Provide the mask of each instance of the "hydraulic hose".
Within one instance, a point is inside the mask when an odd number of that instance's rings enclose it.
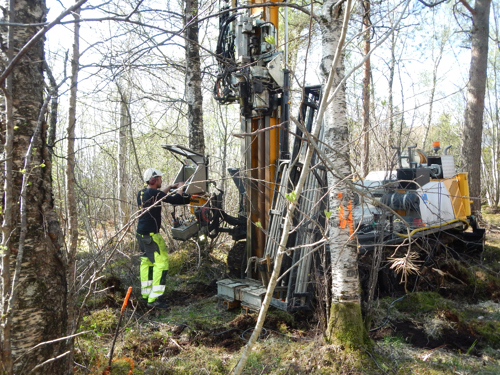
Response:
[[[466,230],[469,226],[469,222],[463,219],[454,219],[443,223],[425,227],[417,228],[413,230],[408,234],[399,233],[395,233],[398,237],[407,238],[408,238],[412,237],[415,233],[441,227],[450,224],[457,222],[463,222],[466,226]]]

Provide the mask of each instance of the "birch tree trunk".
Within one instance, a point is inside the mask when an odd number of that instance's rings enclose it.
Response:
[[[66,179],[67,201],[68,243],[68,281],[69,285],[68,302],[68,333],[72,334],[76,333],[78,320],[77,307],[77,297],[75,288],[76,280],[75,270],[76,264],[76,257],[78,242],[78,218],[75,170],[76,162],[75,145],[76,113],[78,89],[78,78],[80,54],[79,50],[80,34],[80,7],[73,12],[73,16],[75,21],[74,26],[71,66],[70,92],[68,116],[67,139],[67,158]],[[73,355],[74,339],[68,339],[70,350],[68,371],[71,371],[73,363]]]
[[[485,95],[487,75],[488,50],[489,32],[489,16],[491,0],[476,0],[474,10],[472,11],[471,52],[471,59],[468,88],[467,101],[464,122],[462,155],[465,171],[469,173],[470,195],[474,197],[472,211],[476,212],[480,211],[481,203],[480,197],[481,193],[481,152]]]
[[[339,90],[326,110],[324,119],[325,133],[325,144],[330,146],[324,151],[337,172],[328,171],[329,199],[329,209],[333,212],[329,220],[329,244],[331,256],[332,280],[332,302],[327,331],[327,338],[336,345],[358,347],[364,344],[365,333],[361,312],[357,258],[357,248],[350,238],[349,225],[342,229],[340,223],[343,218],[337,215],[339,207],[343,206],[344,212],[348,212],[349,202],[352,202],[352,193],[348,187],[342,180],[350,177],[351,173],[349,165],[349,144],[348,127],[346,113],[345,86]],[[336,48],[341,34],[343,7],[342,1],[328,0],[324,2],[321,24],[323,53],[322,58],[321,72],[325,78],[329,71]],[[336,82],[340,82],[344,75],[344,66],[342,58],[336,72]]]
[[[4,103],[2,110],[1,134],[5,134],[3,147],[4,171],[2,196],[3,200],[2,213],[3,218],[2,227],[2,242],[0,251],[2,251],[1,264],[1,272],[2,278],[1,291],[1,301],[0,320],[2,329],[0,343],[2,364],[0,370],[10,375],[12,372],[13,361],[12,354],[12,321],[9,311],[11,309],[10,305],[14,302],[11,298],[10,292],[11,288],[11,280],[10,261],[12,256],[11,251],[11,237],[13,226],[13,214],[15,209],[13,193],[13,153],[14,131],[13,108],[13,74],[10,74],[6,79],[4,88],[2,88]],[[13,60],[14,48],[14,31],[11,27],[7,32],[7,38],[8,44],[7,53],[2,56],[3,60],[2,69]],[[14,0],[10,0],[8,7],[8,20],[10,24],[15,22]],[[3,29],[1,34],[5,35]]]
[[[69,104],[68,116],[67,139],[67,165],[66,172],[67,208],[67,218],[69,225],[68,229],[69,239],[69,244],[68,248],[70,255],[70,259],[76,253],[78,237],[78,219],[77,204],[75,186],[75,135],[76,117],[77,91],[79,64],[79,33],[80,23],[79,25],[80,10],[78,9],[73,14],[75,19],[74,30],[73,49],[71,63],[71,80]]]
[[[389,138],[388,146],[396,145],[399,147],[402,139],[395,137],[394,120],[394,100],[393,96],[394,88],[394,78],[396,66],[396,58],[395,54],[396,42],[397,36],[395,31],[391,35],[391,49],[390,47],[391,55],[391,59],[389,65],[389,77],[388,84],[389,88],[388,99],[388,108],[389,130]]]
[[[66,340],[35,346],[65,336],[67,329],[66,299],[67,294],[66,263],[62,245],[62,233],[53,208],[51,166],[46,140],[47,130],[44,122],[40,137],[35,132],[43,102],[43,71],[44,49],[43,41],[38,41],[29,50],[12,71],[11,99],[8,90],[2,94],[4,100],[12,100],[12,151],[8,150],[9,162],[6,172],[11,173],[12,179],[5,182],[11,186],[4,187],[4,213],[12,216],[9,237],[4,240],[6,259],[2,264],[2,275],[12,275],[17,266],[18,273],[15,277],[23,282],[13,286],[5,283],[6,278],[2,278],[2,325],[10,318],[10,337],[6,337],[2,328],[2,373],[11,374],[29,373],[50,374],[66,374],[68,367],[68,344]],[[33,0],[29,2],[18,2],[15,6],[15,21],[22,24],[44,24],[46,17],[45,0]],[[12,48],[18,51],[42,26],[24,26],[12,28]],[[26,240],[20,244],[20,208],[17,203],[20,199],[20,189],[23,177],[29,179],[25,204],[27,208]],[[7,108],[3,107],[1,111],[1,132],[6,132]],[[25,157],[30,144],[33,150],[30,164],[24,168]],[[1,63],[3,70],[9,59],[3,48]],[[7,35],[8,27],[2,26],[1,32],[4,41],[9,39]],[[15,286],[17,297],[14,301],[10,297]],[[6,338],[12,344],[10,352],[5,350],[8,344]],[[11,190],[11,203],[5,200]],[[4,2],[3,7],[9,8]]]
[[[203,98],[201,88],[202,83],[201,74],[199,39],[198,9],[199,5],[198,0],[185,0],[185,19],[186,59],[186,98],[188,109],[189,148],[204,155],[205,153],[204,130],[203,125]]]
[[[129,221],[130,212],[127,200],[127,192],[126,188],[127,184],[127,177],[126,173],[128,150],[127,143],[128,139],[127,134],[130,120],[128,112],[128,97],[119,88],[120,100],[120,126],[118,132],[118,196],[119,226],[122,227]]]
[[[315,150],[319,151],[315,144],[314,139],[318,137],[323,123],[324,118],[327,114],[328,100],[336,75],[336,69],[341,59],[341,53],[346,34],[348,20],[350,16],[350,12],[346,12],[343,22],[340,26],[339,35],[337,35],[336,44],[334,52],[329,58],[330,71],[324,72],[328,77],[323,88],[323,97],[319,107],[315,125],[312,134],[304,132],[304,136],[308,138],[311,143],[308,147],[303,161],[303,165],[301,173],[295,189],[296,196],[300,196],[303,190],[307,177],[310,172],[311,162]],[[297,207],[297,200],[292,200],[287,205],[286,215],[283,223],[282,234],[278,250],[274,262],[273,272],[269,281],[266,293],[264,297],[255,328],[249,340],[242,353],[239,362],[231,375],[241,375],[251,351],[260,334],[274,291],[281,268],[283,258],[286,248],[295,211]],[[347,6],[351,7],[351,0],[347,0]]]
[[[362,130],[363,138],[362,163],[362,177],[366,177],[369,173],[370,139],[369,135],[370,125],[370,95],[371,69],[370,58],[368,57],[364,64],[363,91],[362,95],[363,99],[363,109]],[[364,0],[362,3],[364,12],[363,16],[364,38],[364,52],[365,56],[369,54],[370,48],[371,31],[370,8],[370,0]]]

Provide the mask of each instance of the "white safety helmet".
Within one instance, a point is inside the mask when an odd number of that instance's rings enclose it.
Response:
[[[143,178],[144,176],[144,180],[147,184],[149,182],[151,178],[161,176],[163,175],[163,173],[157,169],[153,168],[148,168],[144,173]]]

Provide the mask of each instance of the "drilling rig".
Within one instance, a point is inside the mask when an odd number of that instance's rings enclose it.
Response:
[[[292,192],[298,180],[307,146],[301,137],[302,132],[297,128],[292,151],[289,139],[289,72],[283,68],[284,54],[278,47],[278,10],[276,6],[259,6],[257,1],[244,2],[221,0],[217,49],[218,72],[214,89],[214,97],[221,105],[239,103],[242,139],[241,144],[244,168],[230,168],[229,172],[240,193],[240,209],[237,217],[229,215],[222,209],[222,191],[207,198],[208,184],[200,181],[208,181],[208,159],[180,145],[165,145],[166,149],[182,158],[183,165],[175,181],[185,181],[189,184],[186,192],[192,196],[192,219],[176,224],[172,231],[174,238],[184,240],[201,231],[212,237],[221,232],[229,233],[237,243],[229,253],[228,262],[234,278],[218,281],[218,297],[229,307],[239,305],[248,310],[259,310],[271,273],[282,231],[282,222],[286,212],[287,195]],[[274,306],[287,311],[310,309],[313,293],[311,285],[314,267],[321,268],[320,250],[303,247],[321,237],[321,228],[325,227],[326,191],[326,170],[319,162],[306,183],[305,193],[298,197],[300,213],[296,215],[294,232],[287,245],[296,249],[285,257],[281,271],[282,277],[272,302]],[[311,131],[321,96],[321,86],[305,87],[299,118],[307,130]]]
[[[297,183],[302,169],[302,162],[309,145],[302,137],[301,127],[294,128],[294,139],[290,141],[289,71],[283,67],[284,54],[278,47],[278,6],[260,6],[257,0],[241,3],[236,0],[220,0],[219,33],[216,52],[218,71],[214,88],[214,97],[222,105],[237,103],[240,108],[243,168],[230,168],[229,172],[239,192],[239,211],[237,216],[228,215],[222,208],[222,192],[215,187],[216,193],[209,193],[208,158],[181,145],[162,146],[178,157],[182,166],[174,182],[186,181],[186,194],[191,195],[191,216],[181,221],[174,213],[173,238],[182,241],[201,234],[214,238],[221,232],[227,233],[236,241],[227,258],[233,277],[218,281],[218,298],[229,308],[240,306],[247,310],[260,310],[282,234],[282,223],[286,213],[287,202]],[[341,207],[342,223],[355,233],[360,252],[368,252],[378,246],[397,245],[438,232],[443,232],[473,248],[482,245],[484,234],[471,214],[467,174],[456,172],[453,159],[446,148],[443,154],[438,154],[439,146],[435,146],[433,152],[427,153],[412,146],[405,155],[396,147],[398,163],[395,172],[373,172],[363,180],[352,182],[358,201],[346,208]],[[318,156],[314,155],[303,193],[297,199],[298,207],[286,248],[291,250],[285,256],[271,305],[286,311],[310,310],[315,293],[313,285],[324,283],[325,271],[329,265],[328,246],[321,241],[327,228],[328,199],[326,168]],[[297,119],[308,132],[312,131],[321,98],[321,86],[305,86]],[[321,126],[317,145],[322,145],[323,131]],[[465,232],[468,227],[472,227],[472,233]]]

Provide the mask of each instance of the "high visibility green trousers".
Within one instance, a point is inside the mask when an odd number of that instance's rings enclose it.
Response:
[[[153,302],[164,293],[167,273],[169,266],[167,249],[163,237],[158,233],[151,233],[148,235],[137,234],[136,237],[138,241],[141,253],[140,275],[141,283],[141,294],[144,299],[148,299],[148,303]]]

